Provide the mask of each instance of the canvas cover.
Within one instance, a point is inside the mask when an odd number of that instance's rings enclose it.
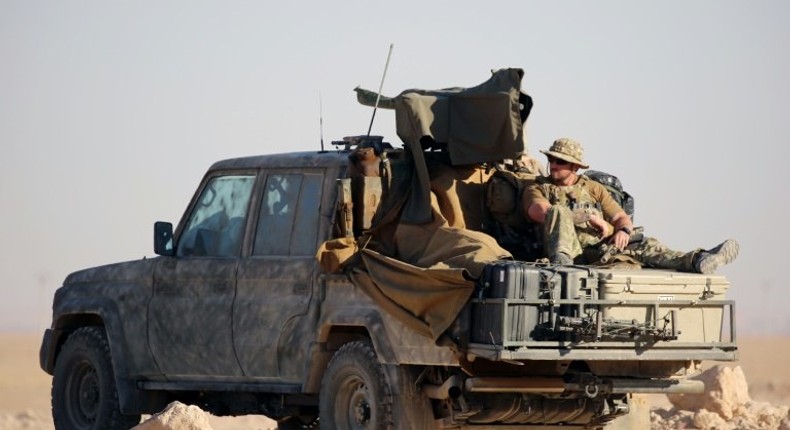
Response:
[[[469,178],[475,174],[463,168],[455,174],[437,168],[434,174],[436,193],[432,193],[429,207],[431,223],[411,224],[400,222],[413,173],[413,160],[405,158],[399,162],[393,159],[392,177],[387,195],[382,202],[374,219],[374,227],[357,241],[362,249],[347,264],[351,281],[375,300],[377,304],[408,327],[435,340],[450,326],[473,292],[475,283],[487,263],[512,256],[498,244],[494,238],[481,232],[451,225],[445,215],[455,215],[469,198],[481,201],[483,193],[472,190],[456,191],[464,185],[484,187]],[[454,209],[440,207],[440,200],[451,201]]]
[[[491,78],[477,86],[469,88],[452,88],[437,90],[409,89],[392,98],[379,97],[379,108],[395,108],[397,133],[414,158],[416,171],[413,180],[412,194],[404,210],[402,221],[412,223],[426,223],[431,221],[429,205],[430,194],[428,170],[422,152],[429,148],[447,148],[452,165],[477,164],[515,158],[524,151],[524,124],[532,107],[532,98],[521,92],[522,69],[510,68],[493,71]],[[377,93],[356,88],[359,103],[371,106],[375,105]]]
[[[486,184],[492,172],[481,164],[517,158],[524,150],[524,123],[532,107],[532,99],[520,90],[523,73],[522,69],[503,69],[492,73],[491,78],[476,87],[435,90],[408,89],[394,98],[380,97],[378,107],[395,109],[398,134],[405,146],[403,158],[391,158],[391,177],[386,178],[388,186],[367,233],[357,241],[360,249],[353,258],[344,261],[334,245],[323,248],[325,267],[345,266],[353,283],[363,290],[385,310],[413,330],[437,341],[448,328],[468,301],[485,266],[491,262],[512,257],[494,238],[482,232]],[[373,107],[379,94],[357,88],[358,101]]]
[[[359,261],[350,273],[351,280],[368,294],[384,309],[408,327],[435,340],[451,325],[473,292],[476,279],[481,275],[484,266],[490,262],[510,257],[509,252],[500,247],[491,236],[471,230],[449,227],[440,214],[434,213],[434,222],[422,225],[398,224],[394,237],[397,256],[390,257],[369,249],[361,250]]]

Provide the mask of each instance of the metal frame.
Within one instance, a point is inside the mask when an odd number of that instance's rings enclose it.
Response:
[[[472,304],[498,304],[502,306],[503,315],[508,315],[507,308],[513,306],[530,306],[548,310],[550,314],[559,315],[559,306],[578,305],[579,314],[592,307],[598,307],[598,317],[594,323],[596,332],[600,337],[603,311],[602,307],[636,307],[653,308],[653,315],[659,315],[662,308],[721,308],[724,315],[727,310],[729,315],[729,341],[716,342],[684,342],[659,340],[650,342],[640,340],[630,341],[560,341],[512,340],[507,338],[511,332],[512,324],[510,318],[502,318],[501,334],[502,340],[499,344],[470,343],[468,350],[471,354],[494,360],[509,360],[522,359],[545,360],[600,359],[615,360],[709,360],[730,361],[737,360],[737,352],[735,322],[735,302],[731,300],[616,300],[594,299],[531,299],[484,298],[471,300]],[[673,333],[677,333],[677,327],[672,327]]]

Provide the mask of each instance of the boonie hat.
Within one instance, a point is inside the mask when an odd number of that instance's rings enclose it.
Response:
[[[570,138],[560,138],[555,140],[548,151],[542,150],[540,152],[549,156],[564,160],[576,164],[585,169],[589,168],[589,166],[583,162],[583,153],[584,151],[580,143]]]

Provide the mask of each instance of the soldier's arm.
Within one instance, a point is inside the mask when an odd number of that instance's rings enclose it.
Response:
[[[615,231],[614,226],[601,217],[593,213],[588,220],[589,224],[599,231],[602,238],[606,238],[612,235]]]
[[[529,219],[540,224],[544,223],[546,214],[551,207],[551,205],[548,200],[544,197],[541,189],[535,185],[531,185],[524,189],[522,196],[522,210],[524,215]]]
[[[612,240],[616,247],[621,250],[625,248],[629,243],[630,237],[633,230],[633,224],[630,218],[625,211],[621,210],[612,217],[611,222],[615,229],[615,232]]]
[[[633,231],[633,223],[628,215],[611,196],[607,190],[602,186],[596,184],[594,193],[598,195],[594,196],[600,202],[602,211],[605,219],[613,226],[613,232],[611,238],[612,242],[618,249],[622,250],[629,244],[630,236]]]

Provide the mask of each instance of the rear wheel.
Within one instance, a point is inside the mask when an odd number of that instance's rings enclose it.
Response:
[[[73,332],[65,342],[57,358],[52,385],[52,411],[56,429],[83,430],[116,429],[128,429],[140,422],[140,415],[122,415],[120,409],[109,347],[104,329],[100,327],[83,327]]]
[[[409,371],[404,366],[387,366],[379,363],[373,346],[367,341],[354,341],[344,345],[337,351],[328,365],[322,381],[319,403],[321,429],[367,430],[430,428],[425,423],[431,423],[433,416],[428,398],[412,389],[414,385]]]
[[[355,341],[343,345],[332,358],[323,377],[319,402],[321,426],[325,429],[371,430],[392,428],[393,418],[392,414],[393,398],[383,369],[377,360],[371,343]]]

